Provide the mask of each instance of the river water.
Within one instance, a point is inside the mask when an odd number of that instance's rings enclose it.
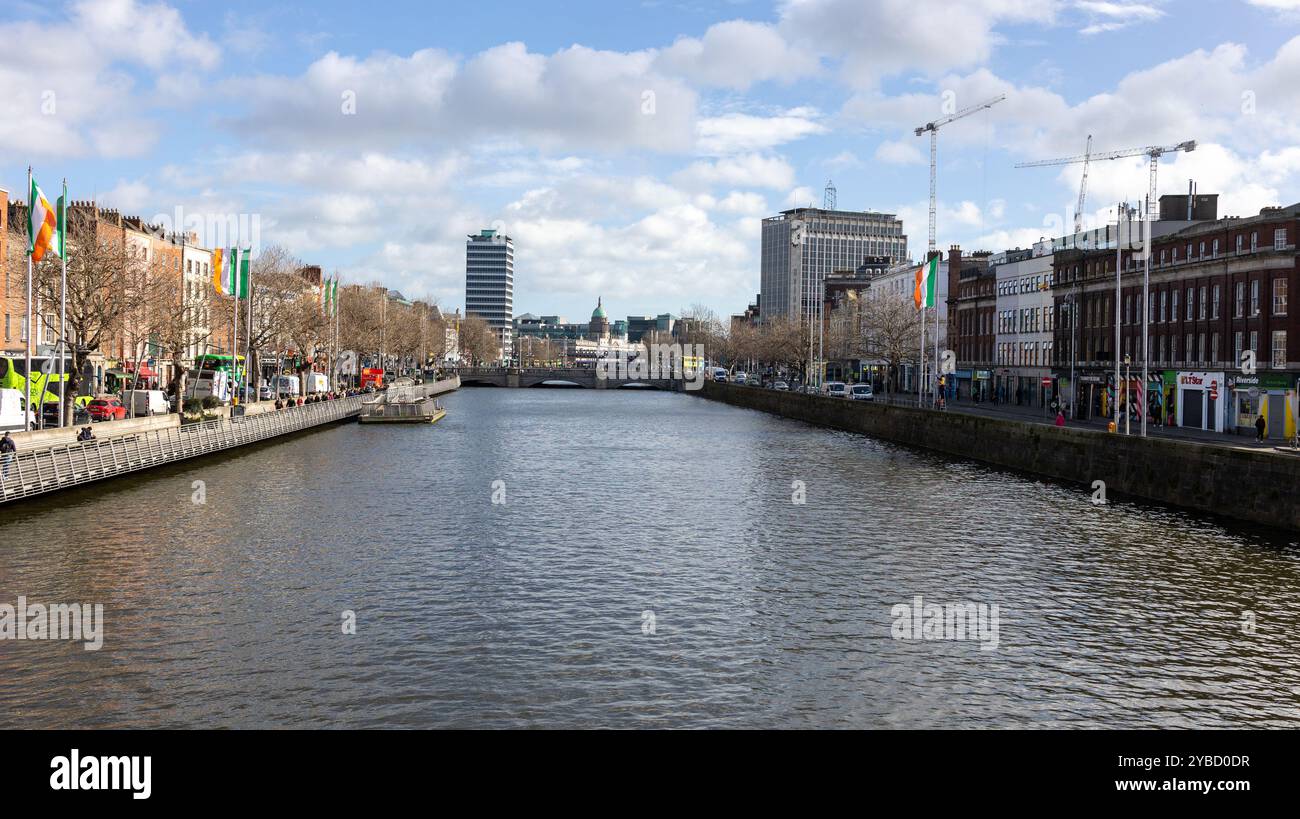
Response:
[[[427,427],[338,426],[0,510],[0,603],[103,603],[104,647],[92,652],[73,642],[0,640],[0,727],[989,727],[1300,726],[1300,551],[1292,537],[1162,508],[1114,502],[1096,507],[1087,489],[1049,483],[675,393],[482,388],[446,396],[447,418]],[[896,607],[917,602],[986,606],[983,639],[918,639]],[[345,611],[355,614],[355,634],[344,633]]]

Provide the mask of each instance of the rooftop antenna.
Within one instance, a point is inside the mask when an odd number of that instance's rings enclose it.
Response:
[[[824,190],[824,202],[823,207],[827,210],[837,210],[837,190],[832,180],[828,180]]]

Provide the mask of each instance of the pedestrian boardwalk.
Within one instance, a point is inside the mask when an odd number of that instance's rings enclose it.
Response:
[[[355,396],[253,415],[221,419],[79,443],[19,452],[0,459],[0,504],[223,450],[230,449],[357,416],[365,399],[373,400],[374,396]]]

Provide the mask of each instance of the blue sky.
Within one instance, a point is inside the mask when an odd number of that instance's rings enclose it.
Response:
[[[724,314],[740,311],[758,289],[759,220],[794,204],[820,203],[825,181],[835,180],[841,208],[886,210],[903,216],[914,256],[924,252],[929,146],[910,129],[940,115],[945,97],[961,107],[1004,92],[1008,101],[945,129],[940,138],[938,242],[997,251],[1060,232],[1072,222],[1079,168],[1013,169],[1019,160],[1079,154],[1091,132],[1097,151],[1198,139],[1198,151],[1162,163],[1161,193],[1180,192],[1195,177],[1203,193],[1221,193],[1221,213],[1244,215],[1300,196],[1300,0],[1102,2],[1095,0],[785,0],[774,2],[568,2],[390,3],[160,2],[133,0],[39,4],[18,1],[0,12],[0,187],[21,192],[29,162],[47,192],[68,176],[72,194],[146,217],[177,212],[209,220],[256,213],[261,245],[278,244],[353,281],[378,281],[453,308],[463,304],[463,235],[496,226],[517,239],[516,311],[586,317],[600,295],[613,316],[674,311],[700,302]],[[1103,220],[1118,199],[1138,200],[1147,181],[1142,159],[1093,164],[1088,218]]]

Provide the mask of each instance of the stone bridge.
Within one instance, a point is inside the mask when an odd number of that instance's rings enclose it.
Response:
[[[523,368],[480,367],[458,369],[462,387],[484,386],[538,388],[647,389],[678,391],[683,389],[684,381],[680,379],[636,379],[601,377],[595,368]]]

